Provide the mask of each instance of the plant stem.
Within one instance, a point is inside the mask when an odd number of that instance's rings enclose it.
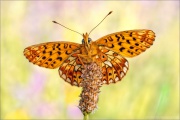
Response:
[[[82,120],[89,120],[89,114],[85,112],[84,113],[84,119]]]

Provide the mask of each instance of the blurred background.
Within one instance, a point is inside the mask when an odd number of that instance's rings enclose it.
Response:
[[[1,106],[1,117],[3,120],[8,119],[15,119],[19,120],[24,119],[82,119],[83,115],[78,108],[79,96],[81,88],[71,86],[59,77],[58,69],[48,69],[36,66],[29,62],[23,55],[24,48],[31,45],[45,42],[56,41],[68,41],[80,43],[83,37],[51,22],[55,20],[68,27],[81,33],[89,32],[93,27],[97,25],[108,12],[112,10],[113,12],[102,24],[92,32],[90,37],[94,40],[111,33],[125,30],[140,29],[152,29],[156,34],[156,39],[153,46],[144,53],[134,58],[127,58],[130,65],[129,71],[122,81],[115,84],[103,86],[99,97],[98,109],[89,117],[93,119],[175,119],[179,119],[179,32],[179,1],[106,1],[101,1],[97,2],[93,1],[48,1],[44,2],[40,1],[1,1]]]

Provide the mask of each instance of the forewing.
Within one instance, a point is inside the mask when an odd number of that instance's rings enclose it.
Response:
[[[105,46],[118,53],[122,55],[122,56],[129,57],[133,57],[138,55],[143,52],[152,45],[155,39],[155,33],[151,30],[147,30],[144,29],[140,30],[131,30],[119,32],[107,35],[97,40],[96,43],[100,46]]]
[[[99,57],[98,59],[100,60],[98,60],[101,64],[103,77],[102,80],[103,83],[106,84],[115,83],[119,81],[126,75],[129,65],[128,66],[128,61],[119,54],[115,52],[110,50],[109,48],[100,46],[99,49],[102,51],[99,53]]]
[[[59,67],[64,61],[66,59],[74,52],[79,49],[80,45],[80,44],[69,42],[50,42],[46,43],[43,43],[35,45],[30,46],[24,49],[24,54],[27,59],[34,64],[35,64],[42,67],[49,68],[53,69]]]
[[[65,60],[62,64],[59,69],[59,74],[61,78],[62,78],[67,82],[74,86],[81,86],[81,82],[82,80],[81,76],[83,67],[77,56],[79,53],[79,51],[78,51],[74,53]]]

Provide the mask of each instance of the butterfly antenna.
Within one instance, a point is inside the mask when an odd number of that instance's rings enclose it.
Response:
[[[52,21],[52,22],[57,24],[69,30],[77,33],[81,35],[82,37],[82,34],[78,32],[67,27],[55,21]]]
[[[112,11],[110,11],[98,24],[89,32],[89,36],[90,34],[97,26],[103,22],[106,17],[112,13]]]

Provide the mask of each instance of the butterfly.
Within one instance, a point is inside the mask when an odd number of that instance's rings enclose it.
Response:
[[[126,74],[128,70],[129,66],[128,62],[124,57],[135,57],[143,52],[152,45],[155,39],[155,34],[152,30],[142,29],[137,30],[130,30],[113,33],[100,38],[93,42],[88,33],[83,34],[82,44],[71,42],[62,41],[54,42],[48,42],[30,46],[24,49],[24,55],[28,60],[34,64],[38,65],[38,66],[52,69],[59,68],[59,74],[62,79],[74,86],[81,86],[83,80],[81,76],[84,65],[93,62],[97,63],[102,69],[103,76],[101,80],[103,84],[115,83],[121,80]]]

